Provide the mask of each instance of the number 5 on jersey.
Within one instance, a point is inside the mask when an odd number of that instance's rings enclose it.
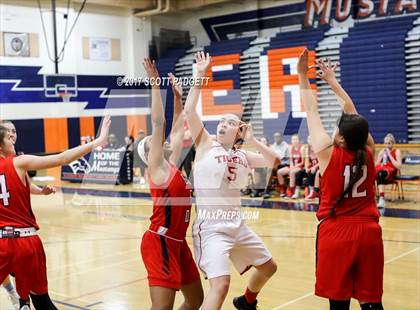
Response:
[[[5,175],[0,175],[0,200],[3,200],[3,204],[6,208],[7,207],[9,206],[9,202],[10,194],[7,190],[6,181]]]

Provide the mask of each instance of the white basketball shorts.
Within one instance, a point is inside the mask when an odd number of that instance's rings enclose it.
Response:
[[[273,257],[262,241],[255,233],[244,224],[238,225],[229,225],[229,223],[214,223],[210,225],[206,225],[205,221],[197,220],[193,226],[193,238],[194,252],[197,265],[208,279],[226,275],[230,275],[229,268],[229,257],[232,262],[236,270],[242,275],[253,266],[258,266],[267,262]]]

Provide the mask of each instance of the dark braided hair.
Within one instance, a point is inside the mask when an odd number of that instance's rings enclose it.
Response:
[[[338,125],[339,134],[343,137],[347,148],[355,154],[353,165],[355,169],[350,168],[350,179],[348,185],[338,198],[332,209],[330,211],[330,216],[334,215],[336,206],[339,204],[352,189],[354,185],[363,175],[363,165],[365,165],[367,156],[365,149],[369,131],[369,126],[367,120],[363,117],[357,114],[347,114],[343,113],[339,120]]]

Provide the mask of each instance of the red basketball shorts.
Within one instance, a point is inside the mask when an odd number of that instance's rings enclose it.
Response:
[[[376,173],[377,176],[380,171],[386,171],[388,175],[387,178],[388,181],[393,180],[393,179],[397,174],[397,169],[394,169],[396,168],[385,165],[378,165],[375,167]]]
[[[148,274],[149,286],[159,286],[179,290],[182,286],[197,282],[200,278],[199,273],[186,240],[180,241],[176,241],[148,231],[143,236],[141,244],[141,255]]]
[[[16,289],[19,295],[22,299],[27,300],[30,292],[37,294],[44,294],[48,292],[47,274],[46,267],[46,259],[42,243],[39,237],[35,235],[35,236],[12,238],[0,238],[0,281],[3,281],[9,274],[13,274],[15,276],[16,284]]]
[[[381,228],[378,223],[374,220],[361,219],[356,217],[348,216],[344,217],[329,218],[321,222],[318,227],[317,240],[317,248],[316,281],[315,294],[319,296],[335,300],[347,300],[351,298],[366,302],[381,302],[383,290],[383,280],[384,258],[382,235]]]

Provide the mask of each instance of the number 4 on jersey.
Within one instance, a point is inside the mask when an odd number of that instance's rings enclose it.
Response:
[[[10,194],[7,190],[6,183],[5,175],[0,175],[0,200],[3,200],[3,204],[5,207],[9,206],[9,202]]]

